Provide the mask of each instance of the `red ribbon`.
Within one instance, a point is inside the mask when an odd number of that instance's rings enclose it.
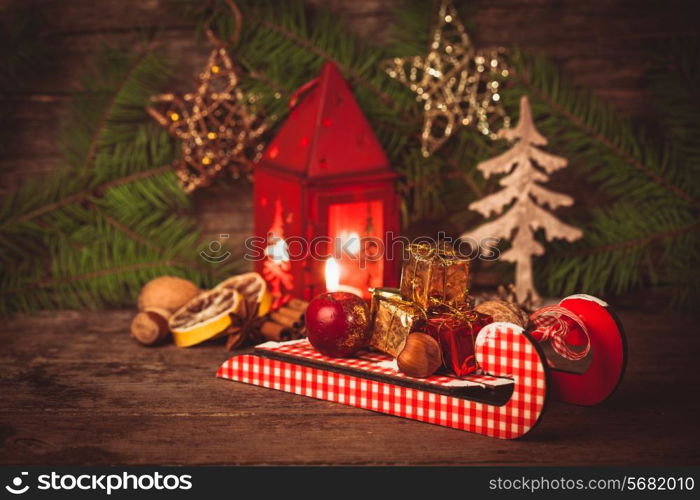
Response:
[[[564,358],[575,361],[580,360],[586,357],[590,351],[590,337],[586,325],[580,317],[571,311],[561,306],[549,306],[537,310],[529,317],[535,326],[535,329],[530,334],[539,342],[549,341],[554,351]],[[580,328],[586,338],[586,344],[583,350],[573,350],[566,339],[571,330],[572,322]]]

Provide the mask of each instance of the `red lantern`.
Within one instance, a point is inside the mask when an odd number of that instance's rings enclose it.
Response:
[[[255,235],[264,248],[256,262],[256,270],[264,275],[274,294],[290,294],[307,300],[327,289],[353,291],[367,298],[367,287],[397,285],[399,256],[390,256],[390,238],[399,234],[398,200],[394,185],[397,176],[390,168],[387,157],[337,67],[326,62],[319,77],[299,89],[290,103],[293,108],[274,140],[269,144],[254,172]]]

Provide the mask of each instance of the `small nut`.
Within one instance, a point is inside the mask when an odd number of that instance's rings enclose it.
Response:
[[[438,342],[432,337],[424,333],[414,332],[407,337],[404,347],[397,359],[397,364],[400,371],[405,374],[412,377],[423,378],[428,377],[435,373],[442,364],[441,348]]]
[[[485,301],[475,307],[475,311],[491,316],[494,322],[509,322],[525,328],[528,322],[528,315],[518,306],[516,304],[497,299]]]
[[[194,283],[188,280],[171,276],[162,276],[149,281],[142,289],[138,298],[138,307],[139,311],[144,311],[150,308],[158,308],[166,310],[173,313],[184,305],[201,292]]]
[[[170,332],[168,325],[168,319],[170,312],[166,310],[155,308],[149,308],[144,311],[139,312],[133,319],[131,323],[131,336],[141,344],[147,346],[152,346],[164,341]]]

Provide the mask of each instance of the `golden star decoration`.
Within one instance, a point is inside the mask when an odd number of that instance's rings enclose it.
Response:
[[[264,147],[261,137],[269,125],[252,108],[256,96],[246,96],[239,86],[239,81],[232,61],[222,43],[212,50],[206,66],[198,78],[196,91],[180,96],[170,92],[150,98],[155,105],[161,105],[159,109],[152,105],[147,109],[154,119],[182,142],[182,158],[175,163],[176,174],[186,193],[207,185],[212,179],[227,172],[235,178],[249,173],[253,162],[257,160]]]
[[[500,102],[500,92],[503,79],[509,76],[509,70],[505,64],[502,49],[476,52],[451,0],[443,0],[440,4],[436,26],[432,34],[430,49],[427,56],[399,57],[384,62],[383,67],[390,77],[398,80],[417,94],[417,100],[424,105],[424,124],[421,136],[422,152],[426,157],[438,150],[451,136],[459,126],[474,126],[482,133],[494,139],[498,128],[509,127],[510,122]]]

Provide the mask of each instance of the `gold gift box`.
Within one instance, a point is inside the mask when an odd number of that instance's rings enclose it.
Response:
[[[442,245],[433,245],[425,243],[409,245],[409,257],[402,270],[400,289],[401,296],[404,300],[414,302],[425,309],[436,303],[455,307],[459,307],[468,304],[468,295],[470,276],[470,261],[460,257],[449,247]]]
[[[372,305],[371,303],[373,331],[370,341],[370,347],[395,357],[402,351],[409,333],[425,320],[425,314],[421,307],[413,303],[401,299],[399,292],[389,289],[373,289],[372,294]]]

